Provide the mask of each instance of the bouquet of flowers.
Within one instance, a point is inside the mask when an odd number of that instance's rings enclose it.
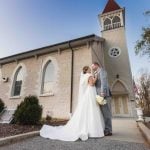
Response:
[[[99,105],[104,105],[108,102],[104,99],[104,97],[99,96],[101,95],[96,95],[96,101],[97,101]]]

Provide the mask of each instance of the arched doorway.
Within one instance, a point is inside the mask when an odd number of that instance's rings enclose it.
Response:
[[[128,91],[124,84],[119,80],[117,80],[113,86],[112,89],[112,113],[114,117],[117,116],[115,117],[119,116],[122,117],[126,117],[130,116],[129,111],[129,105],[128,107],[129,101],[128,103],[129,99],[129,96]]]

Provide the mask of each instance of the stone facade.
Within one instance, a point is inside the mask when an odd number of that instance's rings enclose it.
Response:
[[[71,106],[74,112],[77,103],[78,93],[78,89],[80,76],[83,66],[87,65],[91,65],[92,61],[92,55],[94,58],[94,54],[91,54],[94,46],[96,51],[102,51],[102,49],[96,49],[101,45],[101,41],[94,41],[88,42],[87,40],[82,46],[73,47],[73,55],[74,59],[73,68],[73,92],[72,107],[71,104],[71,58],[72,60],[71,53],[71,49],[64,49],[63,51],[59,51],[50,52],[47,54],[41,54],[35,57],[35,56],[25,59],[18,60],[13,62],[1,64],[1,77],[2,77],[8,78],[8,82],[4,82],[1,78],[0,85],[0,96],[4,102],[8,109],[16,109],[17,105],[23,100],[25,96],[34,95],[38,96],[40,104],[43,106],[43,117],[45,117],[47,113],[56,118],[69,118],[71,111]],[[50,60],[54,63],[55,73],[55,82],[52,89],[53,89],[52,94],[41,94],[41,89],[43,69],[45,64]],[[23,82],[20,96],[12,96],[11,93],[13,85],[15,73],[20,66],[22,67],[23,71]],[[16,60],[17,58],[19,56],[16,56]]]

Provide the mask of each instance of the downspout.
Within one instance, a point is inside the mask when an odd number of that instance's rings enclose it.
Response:
[[[71,81],[70,85],[71,89],[70,98],[70,113],[72,113],[72,109],[73,97],[73,77],[74,63],[74,54],[73,49],[71,45],[70,41],[68,42],[69,46],[69,47],[71,51]]]
[[[92,52],[94,52],[95,55],[100,65],[103,67],[103,65],[100,59],[96,53],[94,48],[91,46]]]

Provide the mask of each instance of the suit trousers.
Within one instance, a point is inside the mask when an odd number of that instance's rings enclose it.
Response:
[[[107,104],[103,105],[100,106],[104,119],[105,125],[104,133],[105,131],[105,133],[110,132],[112,133],[112,119],[111,104],[111,97],[106,97],[105,99],[107,100]]]

